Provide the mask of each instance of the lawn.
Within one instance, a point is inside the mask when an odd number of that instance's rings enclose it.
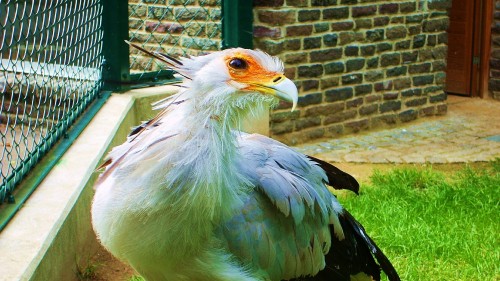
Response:
[[[368,184],[363,184],[360,196],[351,195],[341,196],[342,203],[365,227],[397,268],[403,280],[500,280],[500,218],[499,214],[500,188],[500,159],[480,169],[467,166],[455,172],[445,174],[429,167],[425,168],[417,167],[396,168],[385,172],[375,171]]]

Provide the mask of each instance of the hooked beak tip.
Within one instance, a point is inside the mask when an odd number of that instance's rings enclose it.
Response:
[[[276,96],[281,99],[292,103],[292,107],[291,111],[294,111],[296,109],[298,101],[298,92],[297,88],[293,82],[290,79],[286,78],[279,83],[273,86],[272,88],[276,90]]]

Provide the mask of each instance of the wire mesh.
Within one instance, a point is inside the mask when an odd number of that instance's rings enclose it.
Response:
[[[0,48],[1,52],[0,73],[0,136],[1,140],[0,162],[2,181],[0,188],[0,203],[13,198],[14,187],[59,138],[64,135],[68,128],[97,95],[102,85],[101,79],[102,55],[102,7],[99,0],[18,0],[8,1],[0,0]]]
[[[139,44],[147,49],[165,53],[174,56],[198,55],[221,49],[221,0],[137,0],[129,3],[129,33],[130,41]],[[131,72],[139,75],[149,72],[158,72],[165,67],[149,57],[146,57],[135,49],[131,49],[130,60]]]

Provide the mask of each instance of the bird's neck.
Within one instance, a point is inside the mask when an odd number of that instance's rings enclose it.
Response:
[[[235,205],[231,206],[230,202],[238,203],[239,197],[245,188],[244,180],[237,170],[238,157],[236,139],[231,127],[224,119],[223,113],[213,114],[213,110],[199,108],[194,104],[187,103],[182,125],[183,135],[185,139],[179,149],[178,155],[182,155],[176,164],[176,168],[173,174],[176,179],[174,186],[178,195],[182,198],[178,202],[185,211],[194,214],[208,216],[212,221],[220,219],[229,214]]]

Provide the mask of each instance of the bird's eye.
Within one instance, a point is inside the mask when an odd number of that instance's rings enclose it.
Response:
[[[246,61],[242,59],[238,58],[234,58],[229,62],[229,66],[234,69],[246,69],[247,67],[248,66]]]

